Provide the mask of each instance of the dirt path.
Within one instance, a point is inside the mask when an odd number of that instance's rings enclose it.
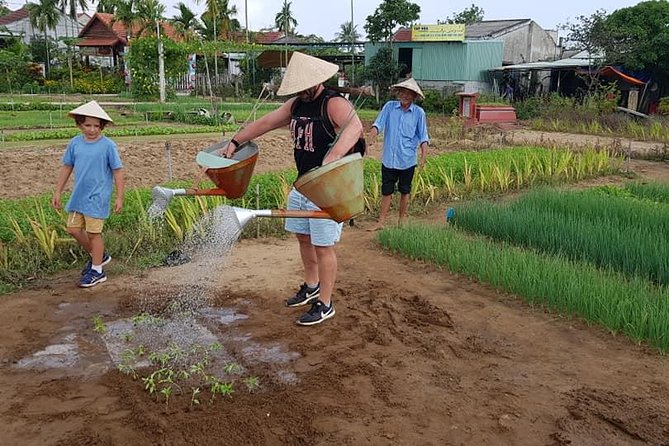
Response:
[[[301,280],[298,248],[292,239],[248,240],[240,241],[226,262],[222,259],[213,271],[202,271],[192,264],[151,270],[147,275],[119,277],[112,271],[110,281],[88,291],[75,287],[77,270],[56,277],[46,285],[4,297],[0,302],[0,444],[32,445],[142,445],[146,444],[251,445],[303,444],[384,445],[528,444],[557,445],[669,445],[669,391],[668,358],[596,327],[527,306],[518,299],[442,269],[407,260],[380,250],[371,232],[347,227],[339,248],[340,275],[335,294],[336,317],[319,326],[307,328],[293,324],[300,311],[283,307],[283,300]],[[237,362],[261,379],[262,390],[251,394],[240,389],[230,398],[189,408],[189,395],[176,395],[168,407],[143,391],[143,384],[115,371],[104,338],[93,330],[92,317],[99,314],[107,324],[137,314],[148,301],[164,302],[184,288],[193,289],[198,285],[212,299],[213,307],[227,312],[228,319],[200,318]],[[669,181],[667,164],[643,162],[637,166],[644,177]]]

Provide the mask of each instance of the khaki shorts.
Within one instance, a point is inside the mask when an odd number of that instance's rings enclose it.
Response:
[[[85,229],[86,232],[94,234],[100,234],[102,231],[104,223],[104,219],[100,219],[87,216],[77,212],[72,212],[68,214],[67,227],[74,228]]]

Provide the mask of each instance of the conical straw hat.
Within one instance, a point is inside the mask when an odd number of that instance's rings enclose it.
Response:
[[[68,113],[69,116],[78,115],[83,116],[87,116],[96,118],[110,122],[114,122],[109,116],[100,106],[95,100],[93,100],[76,108]]]
[[[298,52],[294,52],[288,64],[287,69],[276,95],[290,95],[308,89],[326,81],[339,71],[338,65]]]
[[[412,78],[409,78],[399,83],[395,84],[390,88],[404,88],[414,92],[419,96],[424,99],[424,96],[419,86],[416,81]]]

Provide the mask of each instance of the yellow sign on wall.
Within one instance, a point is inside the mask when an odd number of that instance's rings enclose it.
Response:
[[[465,24],[439,24],[437,25],[413,25],[412,28],[411,41],[464,41],[465,37]]]

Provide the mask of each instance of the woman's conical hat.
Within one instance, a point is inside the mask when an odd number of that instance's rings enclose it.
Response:
[[[83,116],[87,116],[97,118],[109,122],[114,122],[109,116],[100,106],[95,100],[93,100],[76,108],[68,113],[69,116],[78,115]]]
[[[338,65],[326,61],[321,59],[298,52],[294,52],[288,64],[287,69],[276,95],[290,95],[308,89],[324,82],[329,79],[337,73],[339,69]]]

